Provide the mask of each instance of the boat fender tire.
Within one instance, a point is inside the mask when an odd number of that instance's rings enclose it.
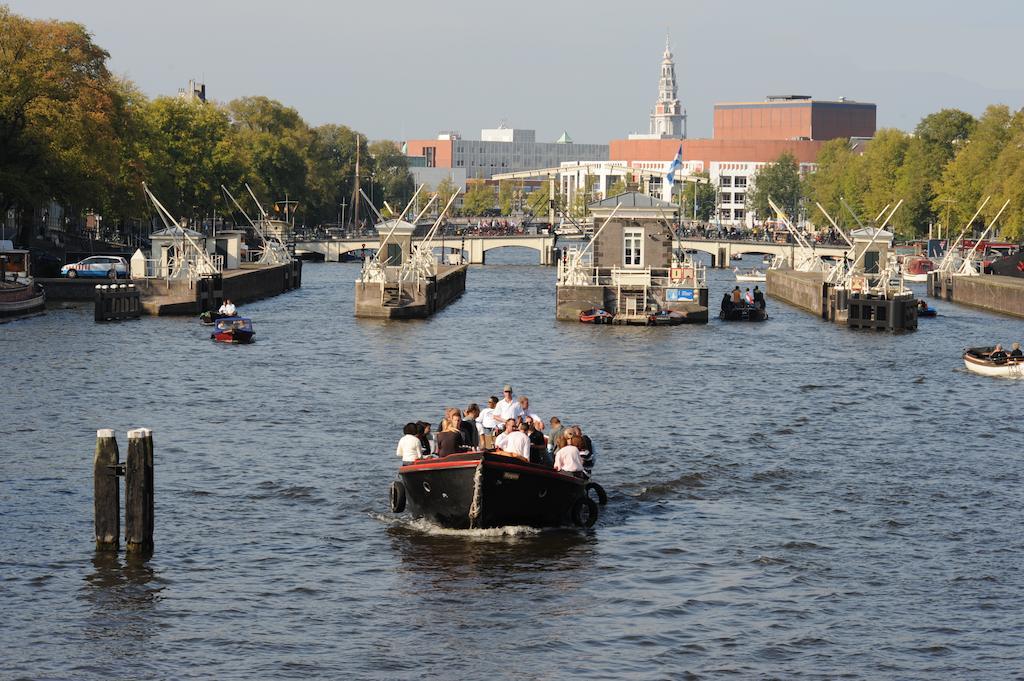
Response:
[[[571,510],[571,517],[574,524],[579,527],[591,528],[596,523],[599,512],[598,506],[593,500],[585,496],[577,499],[574,503]]]
[[[404,511],[406,506],[406,490],[404,484],[399,481],[393,481],[390,487],[389,494],[391,511],[395,513],[400,513]]]
[[[588,482],[585,487],[588,497],[591,490],[595,491],[599,505],[603,506],[607,504],[608,498],[604,488],[599,484],[595,482]]]

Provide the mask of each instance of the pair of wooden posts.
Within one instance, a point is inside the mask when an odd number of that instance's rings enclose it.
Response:
[[[153,548],[154,514],[154,455],[152,433],[150,429],[141,428],[128,431],[128,451],[126,461],[121,463],[114,429],[98,429],[93,465],[94,481],[94,513],[96,546],[98,550],[117,550],[119,546],[120,526],[120,474],[125,476],[125,532],[126,548],[129,553],[150,553]]]

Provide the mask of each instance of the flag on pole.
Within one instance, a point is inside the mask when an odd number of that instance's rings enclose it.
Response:
[[[682,146],[681,144],[669,168],[669,171],[666,177],[669,187],[674,186],[676,172],[681,170],[682,160]]]

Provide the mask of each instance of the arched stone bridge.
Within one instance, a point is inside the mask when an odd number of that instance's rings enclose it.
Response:
[[[460,237],[434,238],[434,248],[443,248],[447,252],[464,252],[469,264],[485,264],[487,252],[500,248],[514,246],[528,248],[538,252],[540,265],[555,265],[555,248],[559,237],[552,235],[468,236]],[[714,240],[688,238],[676,240],[677,247],[710,254],[712,267],[730,268],[732,255],[753,254],[783,256],[792,264],[799,249],[797,244],[754,241]],[[302,240],[295,243],[296,250],[322,254],[327,261],[338,261],[343,254],[364,249],[376,251],[379,247],[379,237],[365,237],[327,240]],[[814,251],[819,256],[841,257],[850,247],[831,245],[816,245]]]
[[[543,235],[478,236],[477,235],[436,237],[433,241],[434,248],[443,248],[447,252],[465,252],[467,260],[470,264],[485,264],[487,252],[495,249],[514,246],[528,248],[538,252],[540,265],[555,265],[554,252],[557,236]],[[346,253],[366,249],[376,251],[380,245],[379,237],[368,237],[325,240],[296,240],[295,250],[323,254],[326,261],[337,261]],[[418,237],[415,242],[422,241]]]

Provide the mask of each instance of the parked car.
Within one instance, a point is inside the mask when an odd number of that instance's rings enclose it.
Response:
[[[127,278],[129,273],[129,266],[126,258],[114,256],[92,256],[75,263],[64,265],[60,270],[60,276],[69,278],[82,277],[105,277],[110,279],[121,278]]]

